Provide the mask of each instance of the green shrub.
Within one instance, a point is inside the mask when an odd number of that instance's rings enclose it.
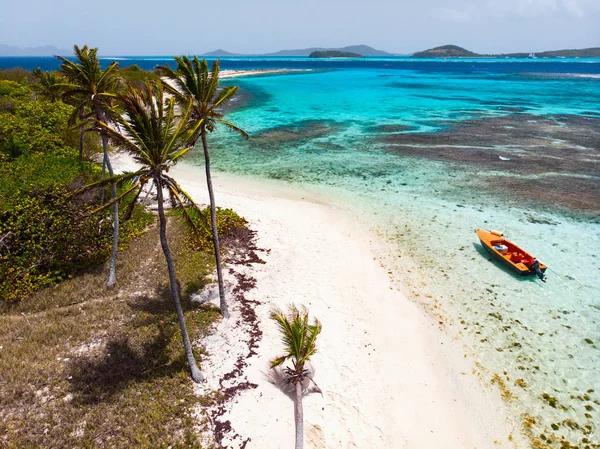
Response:
[[[1,79],[0,80],[0,97],[11,97],[16,98],[30,96],[32,92],[31,88],[27,85],[19,82]]]
[[[195,250],[211,250],[213,246],[210,212],[210,207],[200,210],[200,214],[193,214],[193,219],[195,227],[200,233],[192,230],[186,237],[186,244],[191,248]],[[228,241],[235,237],[236,231],[247,228],[248,221],[237,214],[234,210],[227,208],[225,209],[217,208],[217,228],[222,246],[226,246]]]
[[[23,82],[32,81],[34,77],[32,73],[28,70],[18,67],[13,68],[5,69],[0,69],[0,80],[8,80],[18,82]]]
[[[122,80],[134,86],[139,88],[143,86],[146,81],[160,80],[160,77],[156,72],[143,70],[138,66],[134,64],[119,70],[118,73]]]
[[[69,191],[63,187],[51,187],[44,189],[38,188],[28,192],[21,191],[15,200],[12,209],[0,213],[0,295],[5,302],[14,302],[22,300],[44,286],[51,285],[71,276],[85,268],[105,261],[109,256],[112,240],[112,223],[108,215],[85,216],[91,207],[73,200]],[[125,242],[140,234],[152,219],[151,215],[138,211],[131,220],[124,222],[121,228],[121,240]]]
[[[45,153],[61,149],[66,146],[65,141],[69,136],[68,120],[73,108],[62,103],[53,103],[41,100],[21,99],[15,98],[11,106],[10,111],[0,112],[0,153],[3,159],[12,158],[28,153]]]
[[[16,158],[0,162],[0,171],[2,178],[0,185],[0,211],[10,209],[14,200],[22,194],[21,190],[42,189],[58,185],[67,185],[77,178],[81,185],[92,180],[94,175],[99,169],[91,164],[79,165],[76,149],[64,148],[63,149],[45,154],[25,154]]]

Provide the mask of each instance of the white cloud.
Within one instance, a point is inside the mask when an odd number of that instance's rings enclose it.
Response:
[[[563,0],[564,6],[565,9],[572,15],[576,17],[583,17],[584,15],[584,11],[582,6],[578,0]]]
[[[472,7],[465,10],[461,10],[449,8],[436,8],[433,13],[436,18],[443,20],[458,22],[468,22],[471,17]]]
[[[515,15],[519,17],[532,18],[541,17],[550,15],[565,14],[571,17],[582,18],[586,15],[586,11],[593,5],[594,0],[487,0],[488,10],[490,14],[511,15]]]

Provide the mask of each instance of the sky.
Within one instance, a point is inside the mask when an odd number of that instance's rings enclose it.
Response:
[[[235,0],[219,1],[197,0],[103,0],[99,3],[70,0],[36,0],[20,1],[0,0],[0,44],[27,47],[50,45],[69,50],[74,44],[96,46],[102,55],[163,55],[203,53],[219,48],[238,53],[261,53],[309,47],[339,47],[349,45],[364,44],[393,53],[405,54],[445,44],[455,44],[480,53],[493,53],[593,47],[600,47],[600,0],[293,0]]]

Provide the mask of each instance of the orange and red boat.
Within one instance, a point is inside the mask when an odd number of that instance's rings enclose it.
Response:
[[[545,280],[544,273],[548,267],[542,263],[530,254],[505,238],[501,232],[495,231],[487,231],[476,229],[475,231],[480,240],[483,247],[497,260],[517,274],[522,275],[530,275],[537,274],[543,282]]]

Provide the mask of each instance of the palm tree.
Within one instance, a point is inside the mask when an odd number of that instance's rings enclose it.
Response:
[[[212,233],[216,263],[221,312],[225,319],[229,317],[224,288],[222,272],[219,239],[216,222],[216,207],[210,170],[210,156],[206,137],[208,132],[213,132],[217,125],[223,125],[247,138],[247,133],[228,121],[223,120],[224,115],[219,109],[225,101],[231,98],[237,90],[237,86],[228,87],[219,89],[219,62],[215,60],[209,72],[206,60],[200,61],[196,55],[191,61],[187,56],[174,57],[178,67],[174,70],[167,66],[159,67],[159,73],[172,83],[166,86],[170,93],[177,99],[178,103],[184,105],[191,101],[192,107],[190,118],[191,122],[200,124],[197,131],[192,137],[193,146],[200,139],[202,143],[204,154],[206,177],[210,203]]]
[[[62,96],[62,92],[54,86],[62,83],[63,81],[61,76],[54,72],[45,72],[39,68],[34,69],[32,73],[38,82],[37,89],[42,96],[46,97],[49,101],[54,102],[58,101]]]
[[[303,449],[303,407],[302,403],[303,393],[302,382],[310,378],[308,369],[305,369],[305,365],[316,352],[316,339],[322,329],[321,323],[315,318],[313,325],[309,325],[308,310],[304,307],[300,310],[292,304],[288,315],[279,309],[272,311],[271,318],[276,321],[282,336],[282,340],[285,346],[285,354],[271,361],[271,369],[281,365],[288,359],[292,359],[293,368],[286,367],[284,371],[286,375],[286,382],[295,385],[295,414],[296,426],[295,449]]]
[[[86,45],[80,49],[76,44],[74,50],[76,58],[75,63],[61,56],[55,56],[62,61],[60,72],[64,75],[68,82],[56,84],[54,88],[63,90],[62,96],[64,101],[76,105],[71,118],[72,122],[94,119],[100,121],[106,122],[107,118],[105,111],[111,106],[116,97],[118,79],[115,73],[119,63],[113,62],[104,70],[102,70],[97,55],[97,48],[90,48]],[[113,242],[111,256],[109,264],[109,274],[107,282],[107,287],[112,287],[116,282],[116,261],[118,248],[119,228],[118,202],[112,201],[113,207]],[[114,175],[108,152],[108,139],[102,134],[103,157],[102,178],[104,178],[106,168],[111,179]],[[117,197],[116,183],[111,185],[113,200]],[[83,158],[82,147],[83,135],[80,135],[80,158]],[[101,201],[104,202],[104,194]]]
[[[97,131],[119,148],[129,153],[142,167],[136,172],[112,176],[84,187],[79,192],[105,185],[109,183],[123,185],[130,183],[119,196],[90,213],[95,213],[105,209],[113,203],[117,203],[134,191],[136,199],[147,184],[153,182],[157,189],[158,208],[160,228],[160,240],[168,268],[170,289],[177,314],[185,352],[192,379],[196,382],[202,382],[204,378],[197,365],[185,324],[174,263],[166,235],[167,222],[164,210],[163,188],[168,190],[171,200],[179,207],[192,226],[195,226],[189,209],[201,211],[190,197],[167,172],[173,166],[193,147],[189,144],[190,134],[196,132],[196,128],[189,128],[190,104],[185,108],[179,117],[176,113],[176,106],[173,98],[166,99],[164,85],[160,82],[146,84],[142,91],[129,85],[119,99],[122,110],[110,109],[110,114],[116,126],[111,126],[104,121],[98,120],[95,126]]]

